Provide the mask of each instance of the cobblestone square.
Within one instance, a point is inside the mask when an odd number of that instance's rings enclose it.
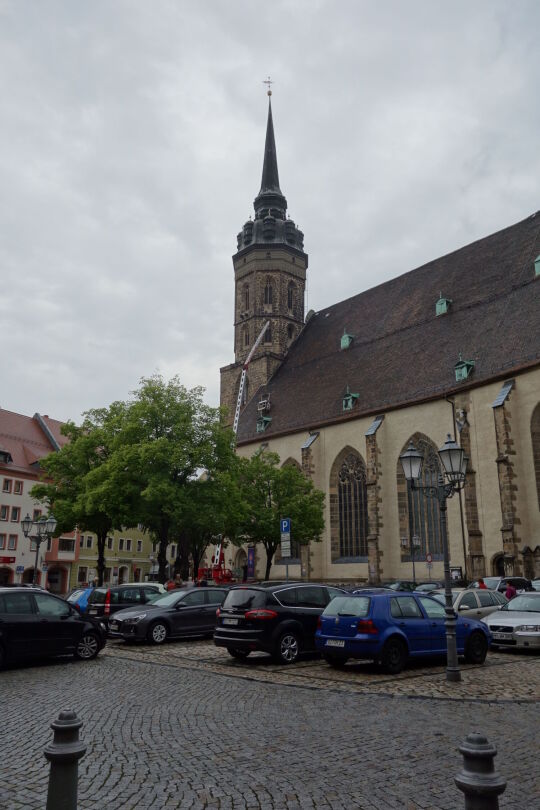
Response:
[[[292,667],[276,666],[263,656],[238,663],[206,641],[185,641],[156,648],[111,642],[97,660],[83,665],[68,661],[48,662],[1,672],[3,756],[0,768],[0,807],[6,810],[44,810],[48,769],[42,752],[52,733],[48,725],[63,708],[73,708],[84,722],[81,734],[89,749],[80,764],[79,810],[166,808],[257,808],[261,810],[334,810],[378,808],[457,810],[464,800],[452,781],[462,764],[457,747],[471,729],[483,732],[498,748],[496,766],[509,781],[501,800],[501,810],[522,810],[540,807],[538,733],[540,693],[540,657],[490,653],[485,667],[463,667],[463,683],[446,685],[443,665],[416,665],[396,677],[382,676],[372,664],[355,664],[338,673],[316,658],[309,658]]]

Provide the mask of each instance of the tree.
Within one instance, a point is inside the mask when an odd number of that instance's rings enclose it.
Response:
[[[167,546],[176,537],[181,542],[188,527],[195,525],[188,495],[199,498],[196,481],[204,470],[210,476],[224,468],[232,453],[231,434],[222,427],[220,410],[205,405],[202,398],[203,389],[198,387],[190,390],[181,385],[177,377],[166,383],[160,375],[141,379],[140,386],[128,403],[116,403],[107,422],[108,433],[111,437],[111,452],[106,462],[91,475],[91,504],[121,518],[124,525],[142,524],[150,533],[158,548],[159,577],[162,582],[166,580]]]
[[[250,458],[240,460],[239,478],[242,497],[244,501],[245,517],[241,532],[243,539],[262,544],[266,552],[266,562],[265,579],[269,578],[273,558],[280,542],[280,519],[287,517],[291,519],[291,538],[303,545],[311,541],[319,541],[324,527],[324,493],[314,487],[312,481],[293,465],[279,466],[279,457],[276,453],[264,452],[256,454]]]
[[[110,452],[110,439],[106,427],[110,414],[105,410],[95,410],[87,413],[81,426],[77,426],[72,422],[68,422],[62,426],[62,433],[70,440],[60,450],[52,453],[39,461],[44,480],[33,487],[30,493],[31,497],[46,503],[54,513],[57,520],[59,533],[72,531],[76,528],[93,532],[97,535],[98,556],[97,565],[99,586],[103,584],[105,565],[105,546],[107,537],[115,524],[113,514],[103,506],[97,506],[89,494],[92,476],[106,461]]]

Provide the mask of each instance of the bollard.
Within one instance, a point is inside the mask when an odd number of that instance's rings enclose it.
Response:
[[[494,758],[497,753],[495,746],[491,745],[483,734],[475,733],[470,733],[458,750],[463,754],[463,769],[455,778],[456,785],[465,795],[465,810],[498,810],[499,806],[498,796],[503,793],[506,788],[506,780],[494,769]]]
[[[73,710],[63,710],[51,725],[54,732],[53,740],[44,750],[45,757],[51,763],[48,788],[46,810],[77,810],[78,764],[78,760],[84,756],[87,747],[79,738],[79,730],[82,724]]]

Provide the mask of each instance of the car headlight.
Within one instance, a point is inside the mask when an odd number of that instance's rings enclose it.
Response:
[[[137,623],[146,617],[147,615],[146,613],[142,613],[134,617],[124,619],[124,624],[132,624]]]
[[[106,623],[100,622],[100,628],[104,631],[108,630],[107,629]]]
[[[520,625],[522,626],[518,626],[514,629],[518,632],[540,632],[540,625]]]

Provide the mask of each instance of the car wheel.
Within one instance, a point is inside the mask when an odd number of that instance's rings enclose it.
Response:
[[[249,650],[245,650],[241,649],[228,647],[227,650],[230,655],[234,658],[241,660],[245,659],[249,656],[250,652]]]
[[[96,657],[100,649],[100,642],[98,637],[95,633],[87,632],[80,638],[76,648],[75,655],[79,660],[91,660]]]
[[[390,674],[398,674],[405,666],[408,656],[408,652],[404,642],[397,638],[390,638],[385,644],[382,651],[381,660],[381,664],[384,671]]]
[[[323,658],[328,664],[334,668],[339,669],[343,669],[347,662],[348,658],[342,656],[324,655]]]
[[[168,628],[163,622],[157,621],[152,623],[148,630],[147,634],[147,638],[150,643],[157,645],[164,643],[166,641],[168,634]]]
[[[465,659],[468,663],[477,664],[483,664],[487,655],[488,647],[488,643],[484,633],[477,631],[471,634],[468,639],[465,646]]]
[[[273,657],[278,663],[287,664],[294,663],[298,658],[300,651],[300,641],[298,635],[292,631],[287,631],[279,637]]]

